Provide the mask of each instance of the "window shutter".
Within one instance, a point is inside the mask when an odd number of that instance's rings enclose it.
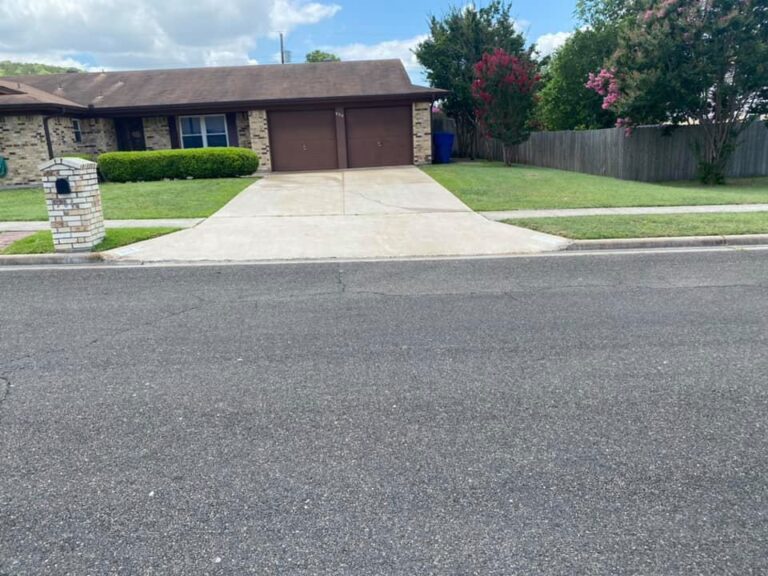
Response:
[[[175,116],[168,116],[167,119],[169,131],[171,146],[172,149],[176,149],[180,148],[180,141],[179,137],[178,128]]]
[[[239,146],[239,137],[238,135],[236,113],[232,112],[226,114],[226,118],[228,137],[229,147],[235,147]]]

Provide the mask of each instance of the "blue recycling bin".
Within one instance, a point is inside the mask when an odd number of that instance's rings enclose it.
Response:
[[[445,164],[450,163],[455,134],[447,132],[438,132],[433,134],[434,144],[435,149],[434,162],[438,164]]]

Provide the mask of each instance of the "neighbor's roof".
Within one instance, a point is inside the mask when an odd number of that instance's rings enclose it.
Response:
[[[283,65],[258,65],[235,67],[218,67],[95,73],[71,73],[5,78],[27,84],[58,98],[69,100],[103,111],[116,111],[141,108],[181,108],[207,105],[224,106],[279,104],[321,100],[396,98],[427,99],[445,94],[442,90],[413,85],[400,60],[376,60],[370,61],[330,62]]]
[[[37,110],[56,109],[85,110],[86,107],[67,99],[41,90],[23,83],[0,78],[0,110]]]

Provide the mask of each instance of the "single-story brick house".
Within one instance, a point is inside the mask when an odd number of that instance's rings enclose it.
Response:
[[[54,156],[70,154],[94,154],[118,150],[149,150],[219,146],[237,146],[254,149],[261,159],[261,171],[313,170],[431,163],[431,103],[445,92],[412,84],[399,60],[364,61],[93,73],[76,73],[0,78],[0,156],[7,158],[8,174],[0,182],[0,186],[39,183],[38,164]]]

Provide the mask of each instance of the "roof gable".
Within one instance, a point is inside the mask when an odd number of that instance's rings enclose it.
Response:
[[[31,109],[68,109],[70,110],[85,109],[85,107],[68,99],[57,96],[18,81],[0,78],[0,110]]]

